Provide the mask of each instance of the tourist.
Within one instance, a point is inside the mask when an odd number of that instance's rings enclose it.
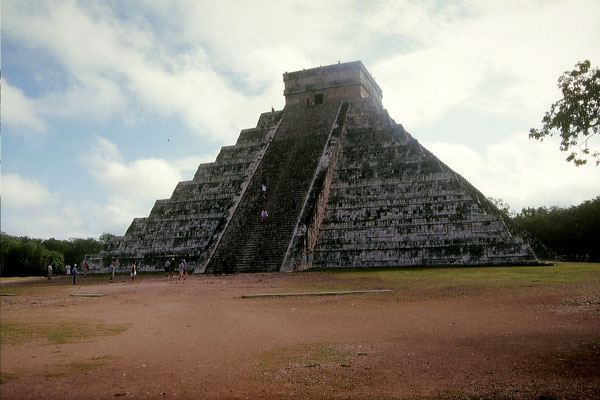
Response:
[[[261,222],[264,222],[268,217],[268,212],[266,210],[262,210],[261,215]]]
[[[188,276],[188,265],[184,258],[183,263],[183,273],[184,281]]]
[[[179,264],[178,269],[179,274],[178,279],[178,281],[182,279],[183,278],[184,264],[185,260],[184,260]]]
[[[171,262],[170,263],[170,270],[172,279],[175,279],[175,271],[177,266],[176,263],[175,258],[172,258]]]
[[[136,263],[134,262],[131,267],[131,280],[133,284],[134,280],[134,279],[136,275]]]
[[[73,285],[76,285],[77,271],[77,264],[74,264],[71,271],[73,276]]]
[[[113,281],[115,273],[115,264],[114,260],[110,263],[109,269],[110,283],[113,283]]]
[[[83,267],[84,275],[85,276],[87,277],[88,269],[89,268],[87,264],[88,263],[84,263]]]
[[[68,265],[64,268],[66,268],[66,275],[70,275],[71,273],[71,267],[72,266]]]
[[[228,267],[227,258],[224,256],[222,256],[221,261],[222,268],[222,272],[226,274],[228,273]]]
[[[263,198],[267,198],[266,197],[267,188],[266,185],[262,184],[261,186],[263,197]]]
[[[169,274],[169,272],[171,264],[169,260],[167,260],[164,265],[164,267],[165,277],[168,278]]]
[[[48,265],[47,270],[47,279],[50,280],[51,280],[52,272],[52,265]]]

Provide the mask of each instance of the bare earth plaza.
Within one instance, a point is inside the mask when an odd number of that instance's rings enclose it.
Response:
[[[235,145],[224,146],[214,162],[201,164],[192,180],[179,182],[169,199],[158,199],[147,217],[134,219],[124,235],[112,238],[100,253],[85,256],[90,273],[71,281],[71,277],[8,279],[2,281],[1,397],[5,399],[426,399],[600,399],[600,263],[540,263],[522,232],[486,196],[437,158],[392,119],[382,105],[382,91],[360,60],[283,73],[285,109],[262,112],[255,128],[242,130]],[[171,261],[188,265],[189,277],[174,280],[163,268]],[[134,262],[138,272],[133,280],[129,273]],[[109,278],[110,265],[116,266],[116,276]]]
[[[160,275],[140,273],[132,285],[128,275],[117,275],[115,284],[108,284],[108,275],[89,275],[74,287],[66,276],[48,282],[41,279],[15,285],[4,283],[0,291],[15,295],[1,297],[2,314],[1,391],[3,399],[101,399],[124,398],[149,399],[407,399],[597,399],[599,395],[600,265],[584,264],[560,264],[555,267],[500,267],[419,269],[219,275],[195,275],[179,283]],[[241,298],[245,294],[338,291],[390,289],[391,293],[321,296]],[[102,297],[78,297],[71,294],[96,294]]]

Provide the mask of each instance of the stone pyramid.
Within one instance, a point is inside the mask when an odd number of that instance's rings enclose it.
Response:
[[[156,201],[148,217],[134,219],[125,234],[109,243],[100,255],[87,256],[86,260],[93,270],[105,270],[112,259],[124,270],[135,260],[139,270],[160,270],[167,259],[186,260],[195,273],[288,272],[309,268],[341,268],[534,264],[538,262],[530,247],[506,218],[477,189],[433,155],[391,118],[382,106],[382,92],[361,61],[333,65],[283,74],[286,104],[283,110],[262,113],[255,128],[242,130],[235,145],[222,148],[215,162],[200,165],[192,180],[179,182],[170,199]]]

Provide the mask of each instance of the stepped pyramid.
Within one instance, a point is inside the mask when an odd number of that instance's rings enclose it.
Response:
[[[134,219],[126,233],[110,242],[101,254],[85,257],[92,270],[105,270],[112,259],[117,260],[120,269],[127,270],[130,263],[136,261],[140,270],[158,270],[169,258],[186,259],[195,273],[288,272],[308,268],[340,268],[536,264],[537,260],[531,249],[506,217],[475,188],[426,149],[390,117],[382,105],[382,91],[361,62],[356,61],[283,74],[286,104],[283,110],[262,113],[255,128],[242,130],[235,145],[223,147],[213,163],[201,164],[192,180],[179,182],[170,199],[156,201],[148,217]],[[264,209],[269,217],[260,217]]]

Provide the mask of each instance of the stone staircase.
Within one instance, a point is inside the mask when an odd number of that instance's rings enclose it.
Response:
[[[308,107],[299,105],[286,107],[286,113],[249,185],[206,268],[206,273],[275,272],[279,271],[296,226],[316,169],[336,119],[340,106],[340,102],[332,102]],[[268,218],[261,220],[262,210],[268,211]],[[266,186],[266,194],[262,190],[262,184]]]
[[[268,147],[270,139],[278,127],[284,111],[262,113],[256,127],[242,131],[235,146],[223,146],[215,162],[200,164],[192,180],[179,182],[170,198],[156,201],[148,217],[144,218],[135,218],[125,234],[112,240],[100,256],[90,255],[88,263],[92,268],[103,269],[107,265],[98,265],[98,260],[105,264],[114,258],[126,269],[130,262],[136,261],[141,270],[151,271],[161,269],[167,257],[186,258],[189,263],[190,269],[198,271],[206,263],[217,238],[225,228],[227,221],[253,175]]]

